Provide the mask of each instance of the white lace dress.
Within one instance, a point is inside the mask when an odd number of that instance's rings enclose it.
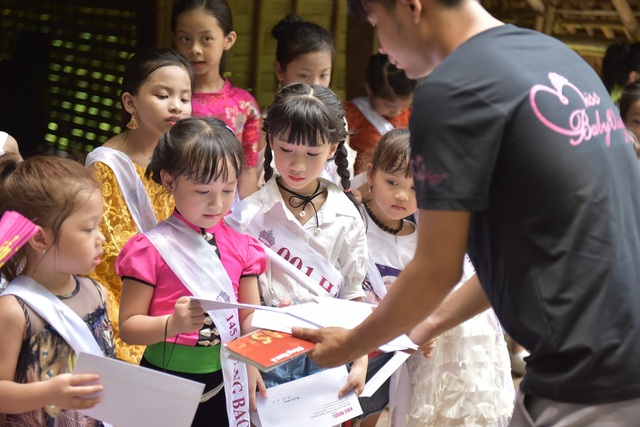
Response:
[[[439,427],[466,426],[507,427],[511,416],[515,392],[510,371],[509,353],[503,335],[501,327],[492,309],[482,313],[440,336],[432,358],[427,359],[419,351],[406,360],[410,386],[410,401],[407,416],[407,426],[435,426]],[[458,287],[475,273],[469,260],[465,256],[464,276]]]

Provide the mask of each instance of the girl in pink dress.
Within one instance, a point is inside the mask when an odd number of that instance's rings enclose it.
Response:
[[[238,190],[240,198],[244,198],[258,189],[258,172],[257,168],[260,112],[255,98],[247,91],[233,86],[230,81],[224,78],[224,68],[227,51],[234,45],[237,35],[233,28],[231,9],[225,0],[178,0],[172,9],[171,28],[176,48],[192,65],[196,75],[194,92],[192,99],[192,117],[215,117],[223,121],[233,129],[241,143],[245,159],[244,170],[239,179]]]
[[[116,262],[116,271],[123,281],[120,311],[121,338],[127,343],[147,346],[140,365],[206,384],[192,426],[240,426],[249,424],[248,380],[245,364],[228,359],[225,352],[221,352],[221,345],[251,330],[252,310],[227,309],[205,312],[200,302],[191,298],[259,304],[258,277],[266,268],[266,256],[259,242],[252,237],[238,233],[220,221],[228,212],[235,197],[237,182],[243,160],[241,148],[232,130],[216,118],[189,118],[180,121],[159,141],[146,173],[156,182],[162,184],[175,201],[176,208],[172,216],[149,231],[132,237],[122,249]]]

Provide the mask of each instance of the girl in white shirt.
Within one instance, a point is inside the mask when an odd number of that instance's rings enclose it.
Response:
[[[345,128],[344,113],[340,99],[329,89],[321,86],[297,83],[285,87],[278,93],[265,118],[264,125],[267,141],[265,152],[265,185],[257,192],[240,202],[226,221],[240,232],[248,233],[259,239],[267,249],[269,260],[266,273],[260,277],[260,291],[263,305],[278,306],[310,302],[319,296],[346,299],[363,299],[362,283],[367,269],[367,247],[364,225],[350,188],[345,141],[348,134]],[[263,375],[266,386],[274,386],[317,372],[321,369],[307,357],[303,356]],[[354,388],[359,395],[364,385],[367,359],[364,357],[353,363],[347,384],[339,391],[341,395]],[[320,177],[327,161],[334,157],[342,188]],[[275,176],[270,165],[272,157],[278,172]],[[264,386],[259,382],[258,387],[264,392]]]

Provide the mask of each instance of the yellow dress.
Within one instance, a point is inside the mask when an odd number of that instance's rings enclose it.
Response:
[[[145,347],[125,344],[119,337],[119,306],[122,287],[122,282],[115,270],[115,261],[122,247],[138,230],[124,199],[121,189],[111,168],[101,162],[97,162],[93,165],[96,171],[95,176],[101,187],[104,209],[101,229],[106,239],[103,245],[104,254],[101,262],[90,276],[106,287],[108,295],[109,309],[109,316],[112,323],[116,348],[116,358],[139,365]],[[157,220],[161,221],[169,217],[174,207],[173,199],[169,197],[162,186],[144,177],[145,168],[134,163],[137,173],[144,185],[154,210]]]

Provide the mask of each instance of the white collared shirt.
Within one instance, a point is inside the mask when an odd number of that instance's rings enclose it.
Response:
[[[316,218],[312,217],[302,226],[286,206],[277,186],[275,175],[257,192],[241,201],[227,219],[231,222],[235,222],[241,231],[245,232],[252,218],[241,218],[241,212],[245,204],[251,204],[259,207],[259,213],[268,213],[297,237],[327,259],[344,276],[344,283],[338,294],[340,299],[353,299],[365,296],[361,284],[366,274],[368,253],[365,230],[362,218],[356,207],[339,188],[327,180],[320,178],[321,185],[327,189],[327,199],[317,213],[318,227],[316,223]],[[312,293],[303,286],[295,282],[289,275],[281,274],[275,269],[267,268],[267,272],[260,276],[261,294],[266,305],[276,305],[286,297],[294,303],[301,303],[313,301]],[[246,221],[243,225],[240,221]]]

